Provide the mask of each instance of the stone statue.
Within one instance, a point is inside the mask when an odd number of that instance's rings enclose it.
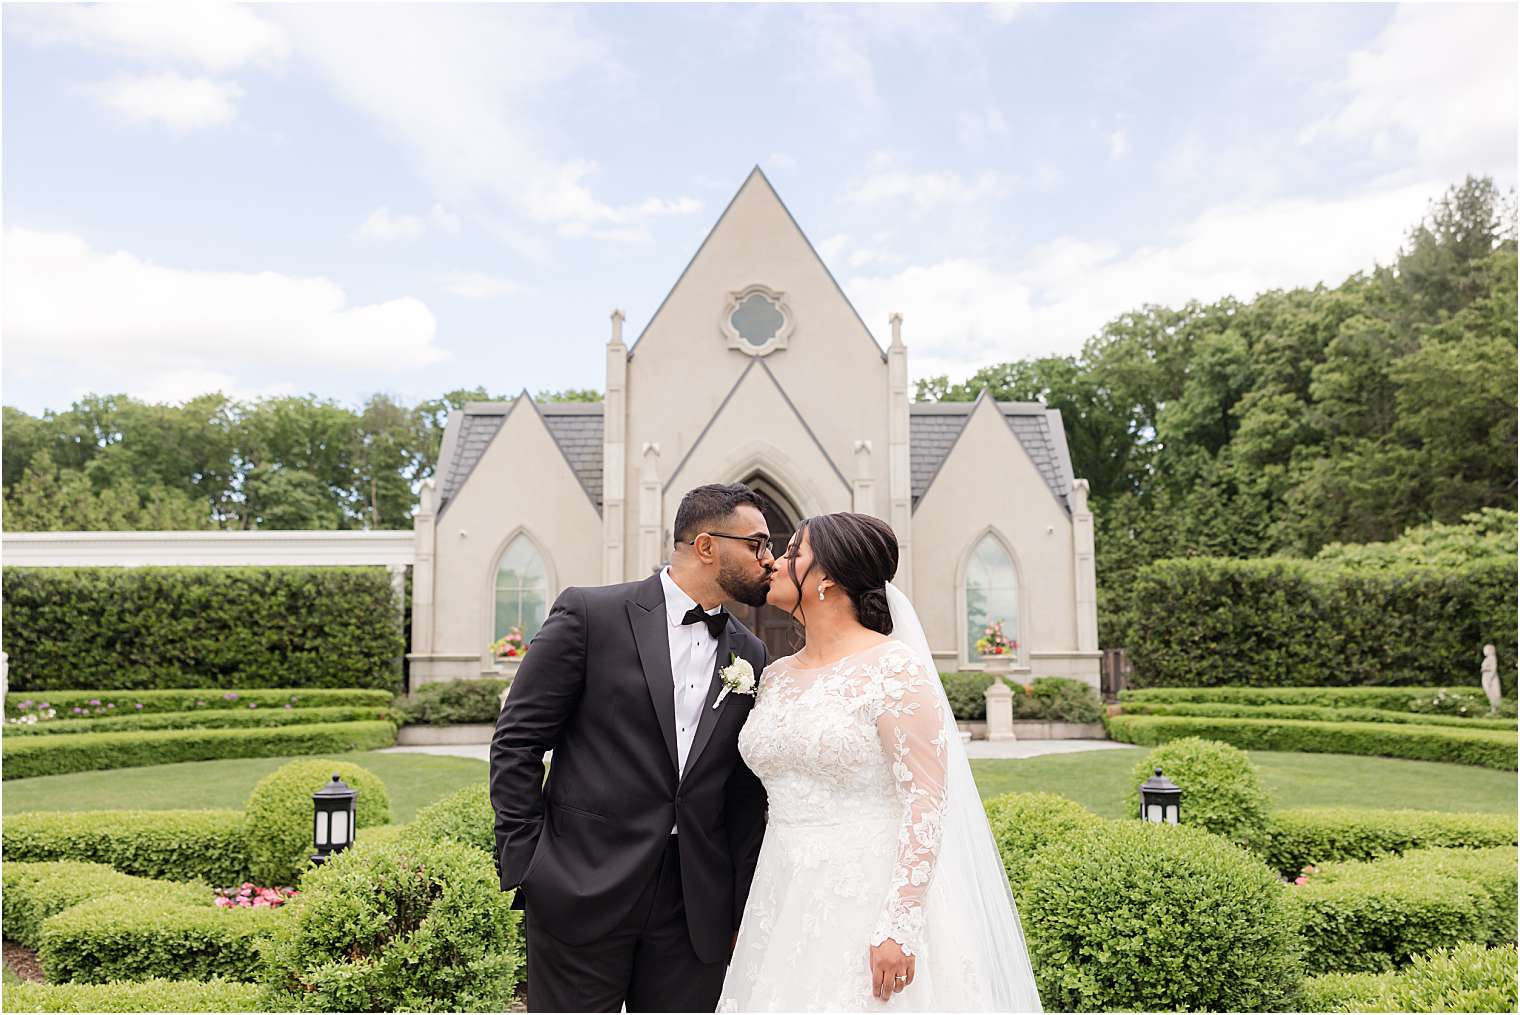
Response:
[[[1482,687],[1489,700],[1491,713],[1497,713],[1502,695],[1501,685],[1499,680],[1495,645],[1491,644],[1486,644],[1483,649],[1484,656],[1481,666],[1481,681]]]

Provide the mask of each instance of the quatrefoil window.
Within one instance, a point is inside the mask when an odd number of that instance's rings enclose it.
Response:
[[[776,349],[784,348],[793,325],[790,309],[785,300],[785,294],[761,285],[752,285],[730,294],[721,323],[721,328],[730,347],[751,355],[762,356]]]

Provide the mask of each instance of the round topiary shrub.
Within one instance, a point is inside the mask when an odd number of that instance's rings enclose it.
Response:
[[[1037,850],[1047,845],[1060,842],[1105,820],[1072,800],[1050,793],[1008,793],[984,801],[985,811],[1011,884],[1016,893],[1027,879],[1029,862]]]
[[[1262,842],[1268,827],[1268,799],[1260,784],[1256,768],[1244,751],[1230,745],[1196,737],[1189,737],[1171,741],[1152,750],[1133,769],[1128,803],[1131,815],[1139,815],[1138,787],[1160,767],[1167,778],[1183,789],[1179,817],[1183,824],[1194,825],[1223,836],[1241,845],[1251,846]]]
[[[301,894],[288,904],[278,927],[262,947],[264,992],[263,1007],[270,1010],[317,1012],[441,1011],[506,1011],[512,1004],[524,954],[509,894],[501,892],[492,861],[475,849],[452,842],[425,842],[411,836],[339,854],[307,875]]]
[[[356,792],[356,829],[387,824],[390,820],[390,803],[383,781],[368,771],[351,763],[317,759],[304,759],[287,764],[260,781],[253,790],[244,808],[244,833],[254,882],[266,885],[295,885],[309,867],[313,846],[313,795],[337,773]]]
[[[413,833],[430,840],[448,839],[484,850],[489,855],[494,855],[495,848],[494,825],[494,811],[489,798],[488,787],[484,781],[462,788],[419,811],[410,827]]]
[[[1196,828],[1111,820],[1065,840],[1061,849],[1042,850],[1019,896],[1020,912],[1044,1008],[1053,1011],[1269,1011],[1290,1007],[1302,981],[1297,924],[1283,884],[1261,861],[1226,840]]]

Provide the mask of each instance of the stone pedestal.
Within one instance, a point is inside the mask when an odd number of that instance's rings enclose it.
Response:
[[[1012,708],[1013,692],[1001,676],[995,675],[994,681],[984,692],[986,704],[987,720],[987,740],[992,741],[1011,741],[1016,739],[1013,727]]]

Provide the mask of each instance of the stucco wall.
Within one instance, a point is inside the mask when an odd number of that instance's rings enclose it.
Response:
[[[767,355],[766,363],[804,417],[837,468],[851,479],[854,441],[871,440],[876,451],[876,514],[887,516],[887,373],[881,352],[762,176],[756,173],[748,179],[654,319],[632,348],[627,381],[627,461],[625,472],[630,505],[635,504],[642,446],[650,441],[660,444],[660,480],[666,483],[752,358],[727,347],[719,326],[728,293],[757,282],[783,292],[797,323],[786,348]],[[720,441],[735,445],[766,435],[767,416],[757,416],[747,426],[735,415],[736,425],[725,431]],[[691,463],[669,492],[678,500],[686,488],[721,478],[704,472],[717,458]],[[630,509],[624,544],[628,573],[636,571],[638,513]],[[811,452],[782,444],[794,457],[806,460]],[[661,514],[673,514],[675,505],[667,505]]]
[[[1070,517],[1048,487],[991,399],[982,399],[914,513],[914,557],[917,610],[942,670],[978,665],[964,656],[960,584],[969,553],[984,533],[993,528],[1010,547],[1019,576],[1020,642],[1019,670],[1030,675],[1096,676],[1096,662],[1077,656],[1074,558]]]
[[[473,673],[464,658],[431,668],[452,676],[478,676],[490,641],[495,569],[512,536],[523,530],[535,541],[549,571],[549,601],[565,586],[601,584],[600,517],[532,405],[520,397],[472,473],[437,521],[434,560],[434,656],[479,657]],[[430,669],[413,660],[413,675]]]

